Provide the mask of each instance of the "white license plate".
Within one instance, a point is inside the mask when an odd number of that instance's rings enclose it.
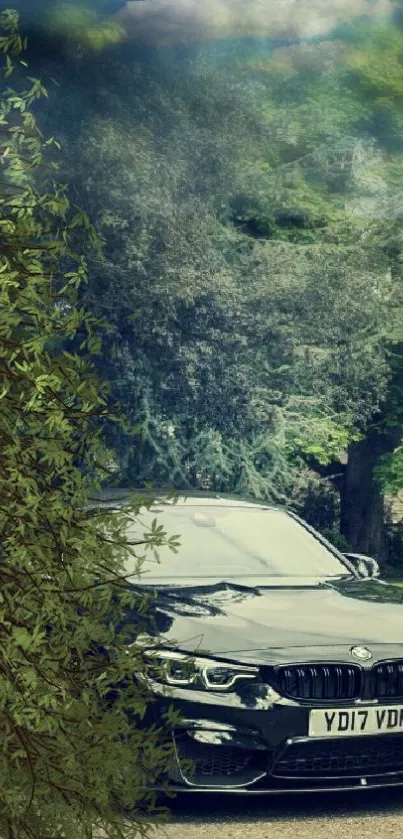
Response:
[[[358,707],[345,709],[315,709],[310,712],[309,723],[309,737],[333,737],[396,733],[403,732],[403,705],[397,706],[387,706]]]

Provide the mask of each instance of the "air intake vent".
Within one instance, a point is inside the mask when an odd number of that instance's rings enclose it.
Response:
[[[385,737],[369,736],[354,738],[345,738],[330,740],[323,742],[313,740],[301,742],[297,741],[288,746],[275,764],[271,774],[277,777],[292,777],[296,778],[317,777],[370,776],[403,771],[403,735],[394,736],[389,735]]]

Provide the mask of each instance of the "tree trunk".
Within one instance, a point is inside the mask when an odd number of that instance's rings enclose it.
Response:
[[[387,559],[384,532],[385,503],[383,494],[376,481],[374,473],[381,456],[394,450],[401,436],[401,430],[391,429],[386,433],[380,434],[374,429],[370,429],[364,439],[350,445],[344,479],[340,486],[341,514],[340,529],[353,551],[366,554],[380,561]]]

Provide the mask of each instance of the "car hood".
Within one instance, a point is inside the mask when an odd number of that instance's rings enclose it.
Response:
[[[188,653],[201,652],[228,659],[263,663],[290,657],[290,651],[294,650],[295,658],[307,657],[311,651],[327,648],[348,650],[354,645],[400,647],[399,655],[403,655],[403,589],[377,581],[355,581],[303,587],[238,590],[224,584],[206,587],[161,590],[157,592],[155,605],[158,629],[166,643]]]

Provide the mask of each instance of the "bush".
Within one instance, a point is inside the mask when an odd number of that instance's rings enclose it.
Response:
[[[16,13],[3,12],[0,47],[5,55],[5,76],[14,78],[16,87],[5,89],[0,104],[0,155],[3,163],[0,193],[0,367],[1,371],[0,458],[0,835],[13,839],[86,839],[99,827],[109,839],[147,832],[142,816],[153,804],[153,794],[146,791],[165,771],[171,756],[163,726],[143,726],[152,699],[146,681],[132,678],[146,672],[139,636],[150,623],[149,600],[137,589],[129,590],[123,574],[128,557],[136,574],[148,550],[170,540],[156,527],[137,545],[127,539],[127,523],[146,501],[136,496],[130,508],[119,513],[88,516],[85,508],[108,472],[111,455],[104,447],[96,422],[106,417],[106,390],[84,358],[98,351],[101,339],[100,324],[87,317],[77,304],[77,291],[86,278],[86,266],[75,250],[92,231],[86,216],[70,207],[65,190],[55,182],[56,168],[48,153],[54,142],[42,139],[31,106],[46,93],[39,81],[30,78],[28,91]],[[116,814],[116,802],[121,806],[135,806],[135,822],[127,827]],[[106,702],[111,684],[126,684],[111,706]],[[68,341],[78,341],[81,355],[68,350]]]

